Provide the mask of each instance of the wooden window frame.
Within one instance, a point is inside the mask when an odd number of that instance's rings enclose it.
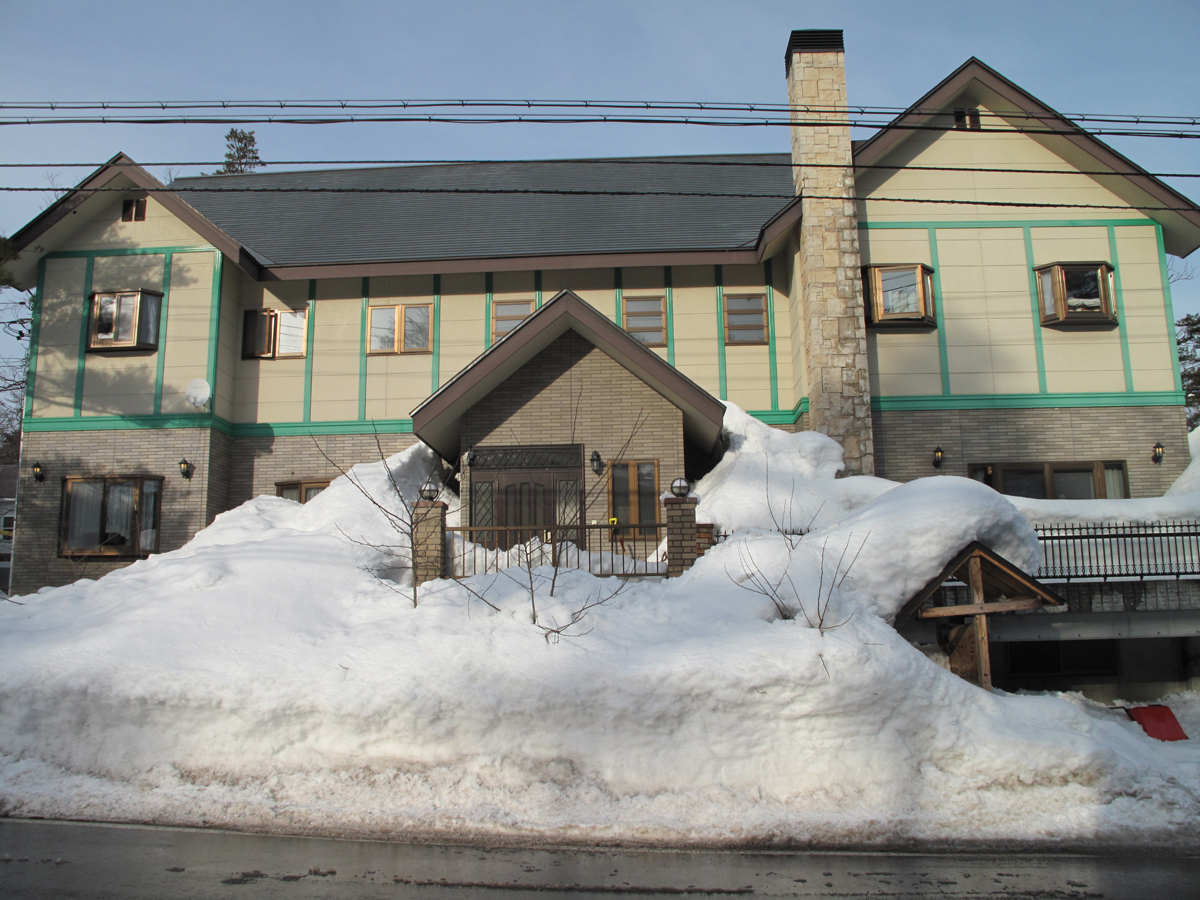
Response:
[[[1084,261],[1080,262],[1057,262],[1034,267],[1038,304],[1042,326],[1076,327],[1094,325],[1110,326],[1117,324],[1114,301],[1114,268],[1110,263],[1102,261]],[[1097,310],[1070,310],[1067,304],[1065,274],[1067,269],[1096,270],[1100,273],[1099,279],[1101,307]],[[1054,311],[1048,313],[1043,276],[1047,272],[1051,273],[1054,293]]]
[[[492,320],[491,324],[492,342],[495,343],[511,333],[523,321],[535,312],[536,301],[532,299],[493,299],[492,306]],[[499,311],[500,305],[522,303],[528,304],[529,312],[522,316],[500,315]],[[497,323],[502,322],[510,322],[514,322],[512,327],[502,333],[497,330]]]
[[[161,328],[162,292],[146,290],[94,291],[89,298],[90,320],[88,331],[87,351],[103,351],[120,350],[125,351],[148,350],[157,350]],[[132,339],[125,341],[111,340],[99,337],[100,309],[103,298],[113,298],[136,297],[132,323]],[[155,303],[155,326],[150,340],[138,340],[148,301]]]
[[[955,130],[982,131],[980,112],[978,108],[960,108],[954,110],[954,124]]]
[[[667,326],[666,299],[664,295],[650,296],[627,296],[623,298],[627,308],[623,309],[624,330],[636,339],[645,347],[667,347]],[[636,312],[631,314],[628,312],[627,303],[638,300],[642,302],[655,301],[659,304],[659,313]],[[656,315],[661,319],[661,325],[657,327],[651,327],[630,324],[634,320]],[[659,342],[650,343],[637,338],[637,334],[646,332],[661,332],[663,339]]]
[[[300,498],[298,502],[303,505],[308,502],[306,495],[307,490],[313,488],[320,488],[324,490],[330,485],[331,481],[327,479],[314,479],[310,480],[292,480],[276,482],[276,496],[282,498],[284,489],[295,488],[299,491]]]
[[[636,473],[638,465],[654,464],[654,499],[655,519],[653,523],[642,523],[640,519],[621,525],[622,528],[627,528],[636,536],[654,537],[657,533],[657,527],[662,522],[661,504],[658,499],[662,492],[659,482],[660,468],[658,459],[616,459],[607,461],[608,516],[610,524],[615,518],[613,469],[618,466],[627,466],[632,476],[629,481],[630,488],[629,505],[632,518],[640,515],[640,497],[637,491],[637,480]],[[656,529],[648,530],[647,535],[642,535],[640,525],[653,525]]]
[[[251,309],[243,310],[242,359],[301,359],[307,357],[308,331],[310,324],[307,307],[300,309]],[[278,353],[280,321],[283,313],[299,313],[304,315],[304,338],[301,351],[296,353]],[[249,346],[247,330],[252,318],[255,322],[254,347]]]
[[[874,327],[937,327],[936,300],[933,284],[933,269],[927,264],[900,264],[876,265],[863,267],[863,281],[867,324]],[[915,313],[885,313],[883,307],[882,274],[891,271],[914,271],[918,273],[917,281],[920,309]]]
[[[146,217],[147,200],[144,198],[128,199],[123,201],[121,221],[126,222],[145,221]]]
[[[1106,486],[1105,471],[1108,467],[1121,467],[1124,497],[1111,499],[1124,499],[1130,497],[1128,464],[1126,460],[1112,459],[1096,460],[1058,461],[1045,462],[1040,460],[985,463],[972,464],[969,468],[970,477],[992,487],[999,493],[1004,493],[1004,474],[1006,470],[1033,470],[1041,467],[1043,471],[1044,491],[1047,499],[1054,499],[1054,474],[1059,471],[1065,472],[1092,469],[1094,499],[1108,499]],[[978,478],[977,474],[984,474],[986,478]]]
[[[68,476],[63,478],[62,495],[60,506],[58,554],[60,558],[144,558],[159,551],[163,526],[162,513],[163,488],[165,480],[163,476],[141,475],[122,475],[118,476]],[[98,546],[89,550],[68,549],[72,488],[79,483],[105,483],[105,488],[100,507],[100,522],[104,523],[107,517],[108,485],[132,482],[137,484],[133,521],[133,542],[126,546]],[[149,548],[141,546],[142,521],[146,503],[145,485],[149,482],[158,482],[158,488],[153,496],[155,527],[154,546]]]
[[[728,346],[764,346],[769,344],[771,332],[768,311],[767,298],[765,293],[750,292],[750,293],[723,294],[723,319],[724,343]],[[762,330],[763,338],[753,340],[735,340],[733,336],[742,331],[759,331],[759,326],[741,325],[730,325],[730,315],[747,314],[747,310],[730,310],[729,300],[757,299],[761,302]]]
[[[407,354],[411,355],[432,354],[433,303],[414,303],[412,304],[382,305],[372,305],[368,307],[368,315],[367,328],[364,337],[365,354],[369,356]],[[428,309],[429,323],[425,347],[417,349],[404,349],[404,323],[406,310],[421,307]],[[392,309],[394,313],[394,332],[392,349],[372,349],[370,319],[372,312],[380,309]]]

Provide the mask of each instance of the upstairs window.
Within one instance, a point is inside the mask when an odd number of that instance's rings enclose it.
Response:
[[[923,264],[874,266],[862,269],[868,323],[877,326],[936,326],[936,312],[931,268]]]
[[[277,496],[300,503],[307,503],[318,495],[330,485],[328,480],[318,481],[282,482],[276,484]]]
[[[122,292],[98,292],[93,294],[91,300],[91,326],[89,330],[88,350],[155,350],[158,344],[159,318],[162,293],[149,291],[126,291]]]
[[[146,217],[146,205],[147,201],[144,199],[128,199],[123,201],[122,214],[121,220],[125,222],[140,221],[144,221]]]
[[[534,300],[504,300],[493,302],[493,316],[492,329],[493,341],[501,340],[534,311]]]
[[[666,336],[665,299],[661,297],[646,298],[642,297],[628,297],[623,299],[623,311],[625,330],[633,337],[647,346],[666,346]]]
[[[988,485],[1003,494],[1036,499],[1123,499],[1129,497],[1125,463],[1121,461],[1050,462],[1028,462],[980,464],[971,466],[970,475],[974,479]]]
[[[758,295],[728,295],[724,296],[725,330],[725,344],[762,344],[768,341],[768,328],[765,295]]]
[[[154,476],[111,476],[98,478],[69,477],[65,479],[60,527],[60,555],[67,557],[87,556],[143,557],[158,551],[163,478]]]
[[[242,357],[274,359],[285,358],[302,358],[306,355],[307,333],[307,310],[244,310]]]
[[[981,125],[980,112],[976,107],[972,109],[956,109],[954,112],[954,126],[956,130],[963,130],[982,131]]]
[[[419,353],[431,351],[431,334],[432,306],[428,304],[370,307],[368,346],[367,353],[372,354],[395,353]]]
[[[1081,263],[1055,263],[1035,269],[1043,325],[1067,325],[1112,324],[1116,322],[1113,304],[1113,268],[1108,262],[1085,262]]]

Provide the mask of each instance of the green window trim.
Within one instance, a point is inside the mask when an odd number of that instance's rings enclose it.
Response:
[[[38,357],[38,344],[40,336],[41,312],[42,300],[44,296],[45,274],[45,257],[38,261],[36,286],[31,305],[30,347],[28,356],[26,394],[24,408],[24,417],[32,417],[33,409],[34,391]]]
[[[493,272],[485,272],[485,299],[484,322],[485,331],[484,340],[484,348],[489,350],[492,345],[492,334],[493,324],[492,317],[493,295]]]
[[[303,408],[303,420],[306,424],[311,419],[311,403],[314,341],[315,337],[316,279],[309,279],[307,305],[305,370],[304,381]]]
[[[1031,226],[1026,225],[1022,229],[1029,287],[1036,363],[1038,374],[1039,393],[1044,394],[1048,392],[1042,335],[1041,312],[1039,306],[1035,257],[1033,249]]]
[[[92,293],[92,287],[95,256],[87,256],[85,266],[83,295],[84,301],[81,307],[81,314],[80,335],[76,368],[76,377],[73,410],[75,418],[82,415],[83,393],[85,374],[86,353],[90,312],[88,301]]]
[[[964,394],[948,396],[934,395],[884,396],[871,398],[871,409],[877,411],[962,410],[1034,408],[1075,408],[1169,406],[1183,406],[1185,401],[1183,391],[1163,391],[1120,392],[1012,394]]]
[[[215,409],[216,383],[218,368],[219,334],[224,274],[224,254],[218,250],[213,253],[212,294],[210,306],[209,355],[207,370],[207,378],[212,396],[209,409]]]
[[[162,288],[162,296],[160,300],[158,345],[156,356],[156,370],[154,404],[153,410],[155,415],[160,415],[162,411],[162,401],[167,341],[167,327],[172,270],[173,252],[164,253]],[[210,317],[214,314],[210,311]]]
[[[370,278],[365,276],[361,280],[361,308],[359,346],[360,358],[358,396],[358,418],[360,422],[366,419],[367,356],[367,345],[370,287]]]
[[[1111,262],[1113,268],[1114,290],[1113,300],[1121,349],[1126,391],[1133,392],[1134,388],[1128,334],[1124,318],[1124,304],[1118,250],[1115,231],[1115,226],[1109,225],[1107,231]]]
[[[724,327],[723,265],[714,265],[714,281],[716,308],[716,337],[718,352],[719,395],[720,400],[727,400],[727,384],[726,349]]]
[[[675,366],[675,340],[673,324],[673,275],[671,266],[663,266],[663,277],[665,296],[667,344],[667,361],[670,365]]]
[[[941,385],[942,394],[947,395],[951,394],[947,339],[945,325],[939,256],[936,233],[936,228],[930,227],[927,231],[932,272],[933,303],[935,316],[938,345]]]
[[[766,296],[767,316],[768,356],[768,370],[770,393],[771,411],[779,411],[779,396],[777,370],[776,327],[773,283],[772,278],[773,273],[771,259],[763,261],[763,273]]]
[[[1176,333],[1169,273],[1161,225],[1154,223],[1157,248],[1159,258],[1160,274],[1167,324],[1167,333],[1169,337],[1170,350],[1176,389],[1181,392],[1183,391],[1180,362],[1178,354],[1178,344],[1175,338]]]
[[[431,393],[437,392],[440,385],[440,313],[441,291],[441,274],[433,274],[432,308],[431,313],[430,333],[431,345]],[[540,307],[540,291],[538,295]],[[359,418],[365,418],[364,414]]]
[[[623,273],[620,267],[613,268],[614,294],[614,321],[618,328],[623,328]]]
[[[221,417],[208,413],[121,416],[37,417],[23,419],[23,431],[32,432],[139,430],[189,428],[210,428],[234,437],[381,433],[379,434],[412,433],[412,419],[380,420],[334,420],[322,422],[232,423]]]

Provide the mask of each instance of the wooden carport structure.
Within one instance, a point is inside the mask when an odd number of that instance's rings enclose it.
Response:
[[[895,620],[897,625],[909,618],[943,620],[945,627],[939,628],[939,643],[949,655],[951,671],[968,681],[989,690],[992,686],[987,617],[996,613],[1034,610],[1047,606],[1062,606],[1066,600],[980,541],[972,541],[947,564],[944,569],[901,609]],[[968,586],[971,603],[958,605],[925,605],[952,578]]]

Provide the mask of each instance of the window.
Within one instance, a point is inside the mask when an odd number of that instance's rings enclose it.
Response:
[[[111,476],[100,478],[67,477],[64,481],[62,512],[60,524],[60,556],[94,556],[143,557],[158,551],[159,528],[163,479],[155,476]]]
[[[725,313],[725,343],[730,344],[759,344],[767,342],[766,304],[764,295],[734,296],[726,295],[724,299]]]
[[[158,347],[159,315],[162,293],[149,291],[124,291],[120,292],[96,292],[91,297],[92,319],[89,331],[89,350],[127,349],[132,350],[153,350]]]
[[[920,325],[936,327],[932,269],[922,264],[875,266],[863,268],[863,277],[868,323],[878,326],[907,326]]]
[[[244,310],[244,320],[242,358],[287,358],[304,357],[306,353],[307,331],[307,309],[295,310]]]
[[[981,125],[980,114],[978,109],[955,109],[954,114],[955,130],[967,130],[978,131],[982,130]]]
[[[1038,499],[1123,499],[1129,497],[1125,462],[1120,461],[1079,462],[1025,462],[978,464],[971,467],[971,477],[992,487],[1002,494]]]
[[[432,306],[428,304],[413,305],[370,307],[368,354],[431,352],[431,334]]]
[[[128,199],[123,201],[122,215],[121,219],[123,222],[140,221],[144,221],[146,216],[146,199]]]
[[[1056,263],[1035,269],[1043,325],[1069,325],[1108,324],[1116,322],[1112,301],[1112,266],[1104,261],[1081,263]]]
[[[15,515],[5,515],[0,524],[0,539],[7,540],[12,540],[15,527]]]
[[[306,503],[314,498],[329,486],[329,480],[322,481],[305,481],[276,483],[277,496],[300,503]]]
[[[659,497],[657,467],[657,461],[651,460],[619,461],[610,462],[610,520],[614,520],[616,525],[656,525],[658,521]],[[657,529],[628,529],[634,536],[656,537]]]
[[[647,346],[665,346],[666,338],[665,297],[626,297],[623,301],[623,310],[625,330],[633,337]]]
[[[533,312],[534,300],[526,300],[514,301],[506,300],[493,302],[493,341],[503,338]]]

